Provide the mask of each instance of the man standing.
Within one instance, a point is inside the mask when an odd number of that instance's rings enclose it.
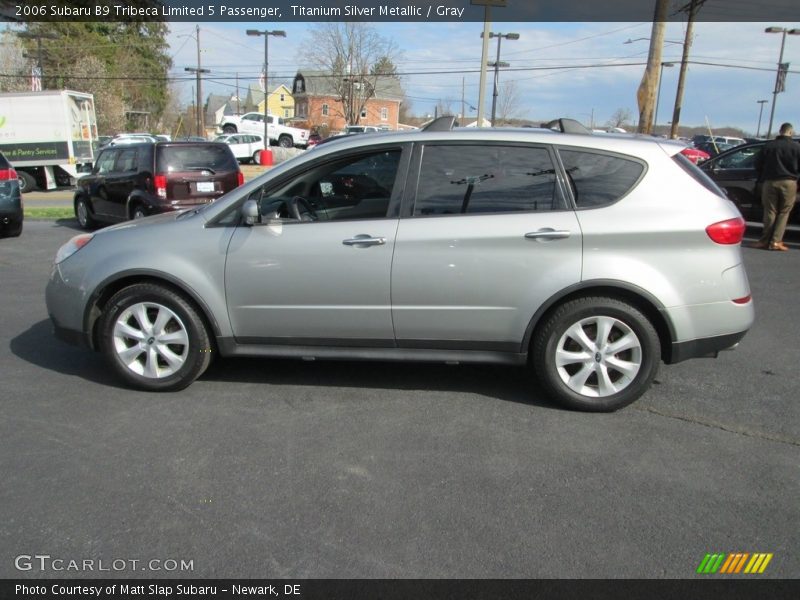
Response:
[[[752,247],[786,252],[789,248],[782,241],[790,213],[795,203],[800,173],[800,144],[791,139],[794,133],[793,126],[789,123],[783,123],[775,140],[766,143],[756,160],[756,168],[759,175],[759,181],[763,183],[762,191],[763,219],[763,230],[761,238]]]

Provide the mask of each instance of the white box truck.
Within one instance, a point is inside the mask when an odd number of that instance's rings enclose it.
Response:
[[[27,192],[37,188],[52,189],[58,184],[70,185],[78,177],[78,173],[91,166],[94,160],[93,142],[97,140],[97,128],[93,95],[85,93],[65,90],[45,91],[0,94],[0,150],[15,168],[18,174],[22,191]]]

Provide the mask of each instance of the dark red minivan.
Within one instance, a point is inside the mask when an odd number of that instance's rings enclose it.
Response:
[[[159,142],[155,143],[140,143],[107,147],[100,152],[91,173],[79,179],[74,197],[75,214],[81,228],[92,228],[100,222],[118,222],[164,212],[180,210],[211,202],[245,182],[238,164],[228,144],[205,142]]]

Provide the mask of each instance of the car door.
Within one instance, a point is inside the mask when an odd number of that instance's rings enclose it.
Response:
[[[85,190],[91,204],[93,213],[102,216],[110,216],[111,212],[111,204],[110,191],[108,187],[108,178],[111,177],[115,162],[119,152],[118,148],[107,148],[100,153],[95,163],[91,174],[81,179],[81,187]]]
[[[259,133],[263,134],[264,128],[264,116],[259,113],[248,113],[243,116],[241,120],[241,132],[254,133]]]
[[[755,218],[761,218],[761,211],[760,190],[757,184],[758,174],[755,167],[756,160],[762,149],[764,144],[758,144],[735,148],[708,161],[701,166],[719,186],[725,190],[729,197],[746,217]]]
[[[390,270],[398,221],[401,187],[409,150],[401,145],[346,153],[321,159],[276,182],[268,182],[249,197],[259,203],[262,216],[261,222],[252,226],[238,226],[229,244],[225,280],[227,304],[234,335],[239,343],[310,345],[394,346],[390,299]]]
[[[229,137],[227,140],[235,157],[239,160],[246,158],[250,158],[249,147],[246,141],[250,136],[243,134],[236,134]]]
[[[118,220],[127,220],[129,216],[127,204],[128,198],[135,187],[138,175],[139,157],[139,147],[132,146],[119,148],[117,158],[111,171],[106,177],[106,183],[108,192],[107,199],[106,214]]]
[[[398,346],[466,350],[491,350],[519,352],[526,329],[536,310],[552,295],[581,280],[582,236],[574,211],[568,206],[562,183],[557,176],[553,151],[543,146],[501,143],[429,143],[415,151],[416,189],[404,205],[396,241],[392,273],[392,314]]]

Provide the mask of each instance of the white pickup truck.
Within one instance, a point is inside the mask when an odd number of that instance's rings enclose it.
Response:
[[[296,146],[305,148],[308,144],[309,130],[286,126],[282,118],[268,115],[268,135],[270,142],[286,148],[290,148]],[[225,116],[217,127],[225,134],[239,133],[264,134],[264,114],[259,112],[251,112],[240,116]]]

